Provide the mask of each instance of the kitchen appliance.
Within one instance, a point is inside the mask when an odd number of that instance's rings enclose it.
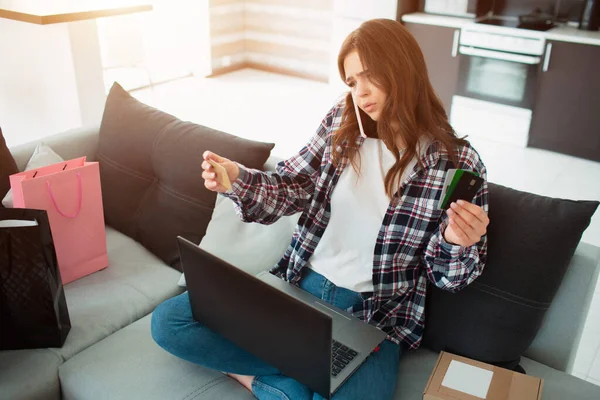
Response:
[[[579,29],[586,30],[595,31],[599,30],[600,26],[600,0],[586,0],[582,13],[579,24]]]
[[[458,50],[460,55],[457,93],[453,98],[450,119],[455,130],[461,135],[467,135],[526,147],[531,119],[538,72],[545,48],[545,38],[542,32],[547,26],[527,25],[527,29],[520,29],[523,23],[517,18],[502,18],[496,17],[463,26],[460,37]]]
[[[541,31],[545,31],[554,27],[555,27],[554,20],[554,16],[550,14],[543,12],[541,9],[537,8],[535,10],[527,14],[522,14],[518,16],[519,23],[517,27],[519,28],[537,30]]]

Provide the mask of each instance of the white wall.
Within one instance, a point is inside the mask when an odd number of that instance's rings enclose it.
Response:
[[[329,83],[337,90],[341,93],[347,91],[347,87],[340,78],[337,63],[337,57],[342,43],[349,33],[358,28],[361,23],[370,19],[379,18],[396,19],[397,9],[397,0],[379,0],[375,1],[353,0],[334,0],[333,5],[333,12],[331,52]]]
[[[84,125],[98,124],[102,117],[106,96],[96,20],[91,20],[54,24],[44,26],[0,18],[0,107],[0,124],[8,145],[13,146]],[[80,8],[136,4],[142,0],[57,0],[49,3],[45,0],[0,0],[0,7],[18,11],[42,14],[66,9],[70,4]]]
[[[72,55],[68,24],[61,24],[42,26],[0,18],[0,124],[9,147],[81,125],[81,113]]]
[[[148,64],[152,66],[153,78],[157,81],[165,80],[192,73],[198,76],[205,76],[211,73],[210,66],[208,0],[153,0],[154,12],[140,14],[143,21],[143,31]]]
[[[208,0],[153,0],[153,11],[107,18],[100,18],[97,22],[105,80],[107,91],[112,85],[113,81],[117,81],[128,90],[193,74],[203,77],[211,73],[210,64],[208,6]]]

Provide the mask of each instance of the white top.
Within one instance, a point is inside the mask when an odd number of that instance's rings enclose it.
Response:
[[[372,280],[374,249],[377,237],[390,201],[385,190],[384,180],[387,173],[396,161],[394,156],[380,139],[366,138],[359,150],[359,175],[349,163],[341,175],[331,197],[331,215],[328,225],[309,262],[308,266],[338,286],[359,292],[374,291]],[[416,158],[405,167],[402,180],[406,179],[416,163]]]

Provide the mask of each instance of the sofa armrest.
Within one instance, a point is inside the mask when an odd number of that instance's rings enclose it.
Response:
[[[46,137],[40,140],[27,143],[10,148],[11,153],[15,160],[20,171],[24,170],[37,145],[42,142],[51,147],[58,155],[67,160],[79,157],[86,156],[88,161],[94,161],[98,147],[99,131],[100,125],[77,128]]]
[[[585,322],[598,279],[600,268],[600,248],[586,243],[580,243],[574,255],[559,289],[545,317],[541,327],[534,341],[524,355],[529,358],[558,370],[571,373]]]

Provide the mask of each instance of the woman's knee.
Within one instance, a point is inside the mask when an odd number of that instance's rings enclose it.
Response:
[[[151,333],[154,341],[162,347],[168,350],[173,340],[173,333],[177,325],[189,318],[188,317],[185,307],[186,307],[185,301],[189,303],[187,293],[182,293],[184,294],[169,299],[158,305],[152,314],[151,321]]]

